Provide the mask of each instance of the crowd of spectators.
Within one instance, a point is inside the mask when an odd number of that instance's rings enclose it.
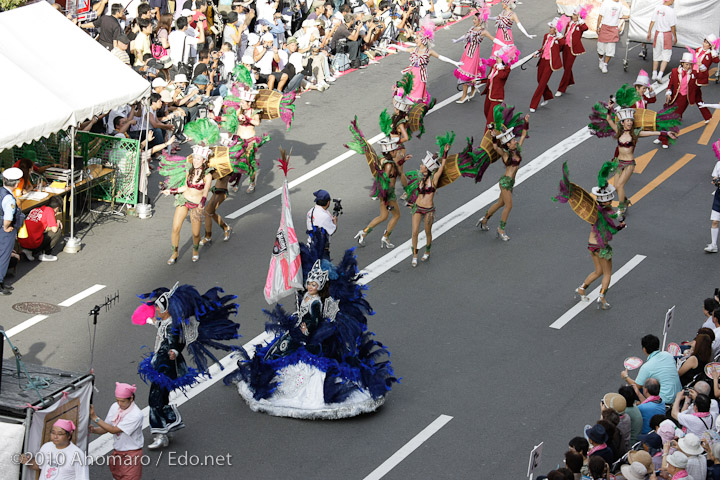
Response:
[[[704,300],[702,308],[704,317],[694,339],[679,345],[671,343],[665,351],[661,351],[660,339],[653,335],[646,335],[640,340],[644,363],[633,380],[626,368],[620,374],[625,383],[615,392],[606,393],[600,402],[599,419],[592,425],[586,425],[584,435],[570,439],[563,466],[539,477],[550,480],[611,479],[641,480],[663,478],[669,480],[720,480],[720,429],[718,424],[720,389],[718,372],[712,364],[720,358],[720,297],[717,289],[712,297]]]

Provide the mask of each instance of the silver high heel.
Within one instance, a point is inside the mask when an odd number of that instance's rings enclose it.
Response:
[[[577,301],[578,297],[580,300],[585,302],[589,301],[589,297],[583,292],[585,292],[586,289],[581,286],[579,286],[579,287],[575,289],[575,293],[574,297]],[[583,293],[579,293],[582,289]]]
[[[389,249],[393,249],[395,246],[394,244],[390,243],[387,237],[385,236],[384,235],[381,239],[381,249],[385,248]]]
[[[483,231],[489,231],[489,227],[487,225],[487,218],[484,216],[478,220],[476,224],[476,228],[478,227]]]
[[[354,239],[357,239],[359,245],[364,246],[366,233],[364,230],[360,230],[354,237]]]
[[[154,441],[147,447],[152,450],[168,447],[169,443],[169,440],[166,434],[154,434]]]
[[[600,294],[596,302],[597,303],[597,307],[598,309],[607,310],[611,309],[611,305],[607,302],[605,300],[604,294]]]
[[[430,257],[430,254],[426,252],[421,258],[421,261],[424,262],[428,261]]]
[[[417,267],[418,261],[417,257],[413,257],[411,263],[412,267]]]
[[[506,242],[510,240],[510,238],[507,234],[503,233],[500,233],[499,229],[496,233],[496,237]]]

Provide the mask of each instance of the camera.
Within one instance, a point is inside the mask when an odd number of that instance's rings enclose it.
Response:
[[[720,188],[720,177],[713,177],[712,182],[716,187]],[[716,292],[717,294],[717,291]]]
[[[343,214],[343,208],[341,204],[341,198],[337,198],[332,200],[334,205],[333,208],[333,216],[337,217],[338,216]]]
[[[683,391],[683,396],[688,397],[689,395],[689,388],[684,388]]]

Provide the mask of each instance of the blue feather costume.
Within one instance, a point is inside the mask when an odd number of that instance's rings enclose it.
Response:
[[[236,297],[232,295],[223,295],[223,290],[218,287],[212,288],[202,295],[192,285],[182,285],[174,289],[160,288],[150,293],[138,295],[148,305],[155,305],[156,313],[169,314],[159,319],[157,336],[153,351],[139,363],[138,372],[142,380],[151,385],[149,399],[151,433],[156,434],[165,434],[181,429],[184,425],[176,407],[169,404],[169,392],[176,389],[184,390],[198,381],[201,376],[209,376],[208,369],[211,364],[219,361],[210,348],[229,351],[239,348],[221,342],[239,338],[238,330],[240,325],[228,318],[237,313],[237,304],[232,302]],[[188,366],[182,353],[186,347],[195,367]],[[170,358],[171,351],[175,353],[175,359]],[[163,309],[159,308],[164,301]]]
[[[307,245],[301,244],[301,255],[305,284],[316,262],[320,261],[321,268],[330,278],[319,296],[307,302],[308,307],[302,308],[302,300],[309,296],[298,293],[298,311],[289,314],[279,305],[266,313],[270,319],[266,326],[266,331],[276,336],[268,345],[257,345],[252,359],[245,350],[241,349],[238,370],[225,378],[226,385],[237,381],[239,392],[253,410],[279,416],[316,419],[338,419],[373,411],[383,404],[387,393],[396,380],[389,358],[389,351],[379,342],[373,339],[374,334],[368,331],[366,316],[374,313],[363,294],[366,287],[356,284],[360,276],[352,249],[346,251],[340,263],[334,265],[326,258],[324,236],[313,233],[311,242]]]

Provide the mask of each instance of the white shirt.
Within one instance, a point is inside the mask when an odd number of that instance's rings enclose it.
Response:
[[[267,20],[270,24],[274,24],[274,18],[275,8],[266,1],[258,0],[256,3],[256,8],[257,20],[263,19]]]
[[[667,32],[671,31],[671,27],[677,26],[677,19],[674,7],[661,4],[655,10],[651,19],[651,22],[655,22],[654,29],[659,32]]]
[[[322,227],[330,236],[334,233],[337,227],[330,212],[324,208],[317,205],[310,209],[307,215],[306,222],[307,230],[313,230],[313,226]]]
[[[198,44],[197,38],[188,36],[184,31],[173,30],[169,35],[168,41],[170,49],[170,54],[173,64],[176,65],[180,62],[187,62],[191,49]],[[185,44],[185,53],[183,58],[183,44]]]
[[[712,174],[711,173],[712,177],[720,177],[720,161],[718,161],[714,167]]]
[[[89,480],[89,470],[84,452],[71,442],[65,449],[57,449],[52,442],[46,442],[40,449],[34,459],[41,468],[40,473],[40,478],[44,480]]]
[[[602,24],[612,27],[618,27],[620,20],[620,18],[629,15],[628,9],[620,2],[616,2],[612,0],[605,0],[601,7],[598,15],[602,17]]]
[[[110,408],[106,417],[105,422],[120,428],[122,432],[114,435],[114,449],[118,451],[128,451],[142,449],[144,444],[144,439],[142,430],[143,422],[143,414],[139,407],[134,403],[128,408],[128,411],[120,422],[116,426],[114,423],[120,409],[119,405],[116,401]]]
[[[261,59],[254,64],[258,69],[261,74],[265,75],[269,75],[272,71],[272,64],[274,56],[272,49],[267,49]],[[260,49],[265,47],[260,46],[254,48]]]
[[[297,74],[301,73],[304,69],[303,64],[303,58],[301,54],[297,51],[289,55],[288,62],[293,65]]]
[[[694,411],[694,407],[691,406],[690,408],[678,414],[678,423],[682,426],[686,427],[688,433],[692,433],[701,438],[706,431],[712,429],[715,425],[715,421],[712,415],[704,417],[698,417],[693,415]]]

